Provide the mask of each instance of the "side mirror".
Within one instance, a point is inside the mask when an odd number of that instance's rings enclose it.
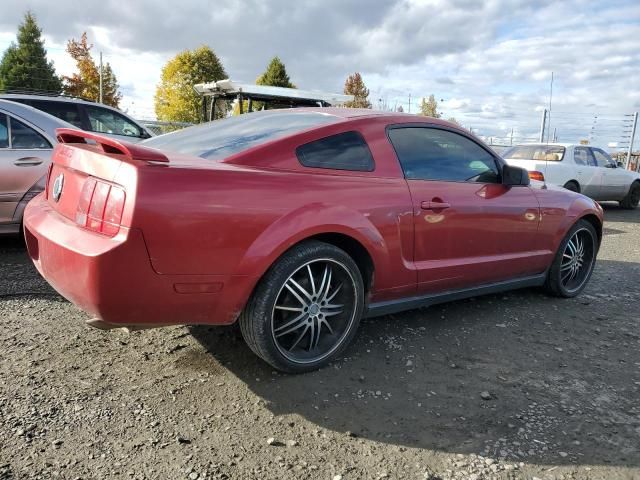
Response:
[[[509,186],[525,186],[530,185],[530,179],[528,171],[526,169],[506,164],[502,170],[502,184]]]

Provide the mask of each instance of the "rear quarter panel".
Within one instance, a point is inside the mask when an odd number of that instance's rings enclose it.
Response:
[[[384,126],[381,122],[377,127],[363,126],[362,131],[370,146],[376,165],[375,172],[350,172],[305,168],[300,166],[294,154],[295,146],[328,133],[316,133],[280,143],[276,148],[255,149],[249,153],[253,159],[239,158],[235,165],[218,164],[211,168],[165,167],[147,168],[140,171],[140,186],[132,226],[142,228],[154,270],[161,274],[214,274],[247,276],[257,281],[274,261],[290,247],[307,238],[324,233],[340,233],[356,239],[367,249],[375,265],[374,299],[381,299],[415,289],[415,271],[412,267],[413,245],[412,204],[408,188],[388,143],[379,141],[384,135]],[[253,163],[267,157],[276,164],[258,168],[238,164]]]

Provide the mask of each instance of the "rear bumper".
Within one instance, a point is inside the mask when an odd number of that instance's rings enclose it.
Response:
[[[94,317],[89,323],[102,328],[128,327],[145,328],[169,325],[196,324],[230,324],[236,320],[255,284],[251,277],[227,275],[160,275],[153,270],[141,230],[123,228],[113,239],[84,229],[52,210],[42,194],[28,204],[24,214],[25,237],[29,254],[41,275],[64,297]],[[187,255],[189,252],[176,252],[176,255]]]

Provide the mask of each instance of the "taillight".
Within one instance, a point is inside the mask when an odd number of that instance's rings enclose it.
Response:
[[[49,195],[49,183],[53,166],[53,163],[51,163],[48,168],[46,177],[45,188],[45,199],[47,199],[48,201]]]
[[[123,189],[95,179],[90,177],[84,183],[79,199],[76,215],[76,223],[90,230],[109,236],[114,236],[118,233],[121,223],[125,199],[125,193]]]
[[[544,176],[542,172],[536,171],[529,171],[528,174],[529,174],[529,178],[533,180],[544,181]]]

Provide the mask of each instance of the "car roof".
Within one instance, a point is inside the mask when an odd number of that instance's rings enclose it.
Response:
[[[50,140],[55,140],[56,136],[55,131],[58,128],[69,128],[78,129],[75,126],[43,111],[37,109],[28,105],[10,101],[0,98],[0,111],[6,112],[26,121],[37,127],[48,136],[50,137]]]
[[[96,102],[80,98],[61,95],[45,95],[31,94],[9,93],[0,94],[0,99],[4,99],[9,100],[12,98],[28,99],[33,100],[42,100],[63,102],[74,103],[79,103],[95,105],[98,103]],[[105,105],[101,104],[99,105],[104,107],[112,108]]]
[[[280,112],[285,113],[293,110],[303,112],[318,113],[320,114],[331,115],[344,120],[355,119],[367,117],[387,118],[391,121],[397,121],[402,123],[425,122],[446,126],[452,126],[453,124],[444,120],[431,117],[426,117],[421,115],[396,112],[382,111],[363,108],[329,107],[300,107],[292,109],[283,109],[265,110],[276,115]]]

